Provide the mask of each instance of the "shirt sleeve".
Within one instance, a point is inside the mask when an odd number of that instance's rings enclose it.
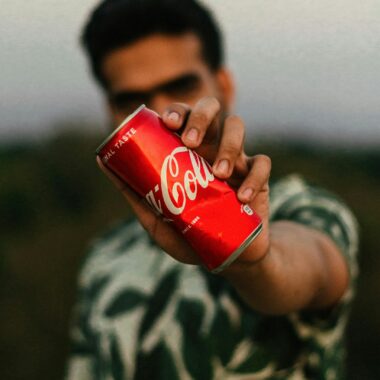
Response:
[[[271,195],[271,221],[286,220],[293,221],[318,230],[329,236],[339,248],[344,257],[349,269],[352,281],[354,281],[357,275],[358,230],[358,225],[356,220],[352,213],[342,200],[335,195],[327,191],[309,184],[300,177],[296,175],[292,175],[285,178],[274,185]]]

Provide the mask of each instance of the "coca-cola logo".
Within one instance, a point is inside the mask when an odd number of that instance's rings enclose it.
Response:
[[[208,187],[209,183],[215,179],[210,166],[205,160],[194,152],[185,147],[177,147],[164,159],[160,175],[161,183],[156,185],[154,189],[150,191],[146,195],[146,200],[158,213],[163,214],[162,201],[169,212],[175,215],[181,214],[185,208],[188,201],[194,201],[197,197],[199,187],[204,189]],[[181,167],[180,163],[183,162],[183,155],[186,155],[187,160],[190,164],[184,170],[184,165]]]

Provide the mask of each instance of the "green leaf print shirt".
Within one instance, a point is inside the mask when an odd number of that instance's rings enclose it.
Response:
[[[291,220],[322,231],[331,237],[340,248],[346,260],[351,276],[350,285],[339,304],[327,313],[317,312],[303,312],[282,316],[265,316],[247,307],[239,298],[232,287],[221,277],[209,273],[201,267],[180,264],[164,253],[155,245],[137,222],[123,223],[95,242],[83,265],[79,281],[78,299],[74,311],[71,334],[72,348],[67,367],[66,380],[156,380],[179,380],[309,379],[334,380],[343,378],[344,332],[357,273],[356,260],[358,241],[356,222],[351,213],[341,201],[327,192],[310,186],[298,176],[291,175],[271,185],[271,221]]]

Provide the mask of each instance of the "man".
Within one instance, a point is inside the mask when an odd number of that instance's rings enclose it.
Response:
[[[240,200],[255,209],[263,220],[263,232],[221,275],[212,275],[202,268],[195,254],[175,231],[158,217],[124,184],[119,181],[100,164],[102,169],[123,193],[140,221],[122,224],[97,241],[82,268],[73,332],[73,351],[68,368],[68,379],[342,379],[343,332],[355,274],[355,256],[357,248],[356,222],[345,206],[328,193],[311,187],[295,175],[276,182],[269,189],[270,159],[263,155],[248,157],[244,152],[244,122],[231,114],[234,95],[233,79],[224,65],[219,32],[208,11],[192,0],[105,0],[97,7],[84,30],[83,40],[95,76],[104,89],[114,128],[142,102],[159,113],[170,130],[181,131],[182,142],[205,157],[212,165],[214,174],[234,186]]]

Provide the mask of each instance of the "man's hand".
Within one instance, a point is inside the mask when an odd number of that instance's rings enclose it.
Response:
[[[268,183],[271,165],[269,157],[262,155],[248,157],[244,152],[244,143],[245,129],[243,121],[237,116],[222,117],[219,101],[212,97],[207,97],[200,100],[192,110],[187,104],[175,103],[169,106],[161,116],[166,126],[173,131],[181,132],[181,139],[187,147],[194,150],[208,161],[212,166],[214,175],[227,182],[237,190],[238,197],[241,202],[249,204],[263,220],[263,231],[254,243],[255,249],[249,251],[249,255],[244,253],[238,259],[250,262],[255,262],[262,258],[268,250],[269,245],[268,236],[269,192]],[[150,207],[131,190],[104,167],[98,159],[99,166],[124,194],[142,225],[163,250],[179,261],[186,263],[199,264],[199,259],[180,234],[153,212]]]

